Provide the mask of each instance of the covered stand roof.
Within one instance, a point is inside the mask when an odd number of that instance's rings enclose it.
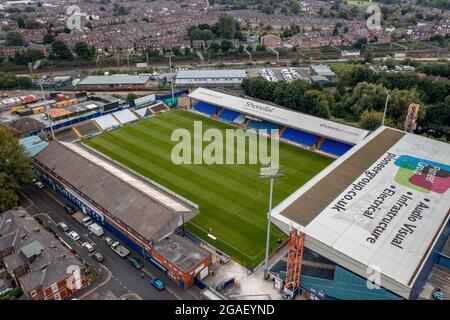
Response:
[[[315,134],[325,137],[351,144],[356,144],[364,139],[368,135],[369,131],[353,127],[317,117],[297,112],[270,104],[248,99],[217,91],[201,88],[199,88],[189,94],[189,97],[211,104],[215,105],[257,118]]]
[[[138,175],[116,165],[101,156],[91,153],[86,149],[74,144],[63,142],[51,142],[48,147],[39,153],[35,158],[38,164],[42,164],[67,182],[74,188],[99,205],[111,215],[121,221],[146,239],[150,240],[164,227],[170,226],[172,221],[179,221],[182,213],[187,221],[198,213],[198,207],[192,203],[175,194],[165,190]]]

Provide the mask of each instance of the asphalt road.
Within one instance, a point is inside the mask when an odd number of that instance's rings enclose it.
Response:
[[[96,250],[106,258],[101,264],[108,269],[102,269],[103,274],[99,284],[93,284],[99,286],[96,290],[99,294],[110,290],[118,297],[126,296],[132,294],[136,295],[145,300],[153,300],[194,299],[194,296],[178,287],[147,262],[144,267],[145,279],[142,278],[141,272],[135,269],[128,260],[120,257],[108,246],[99,238],[94,235],[85,227],[80,224],[67,213],[62,206],[65,202],[62,196],[55,193],[46,185],[44,189],[40,190],[33,186],[28,188],[24,191],[25,197],[23,205],[25,207],[30,206],[30,200],[35,209],[42,214],[41,220],[52,223],[64,222],[68,225],[69,229],[77,232],[81,238],[76,245],[64,232],[58,230],[58,234],[79,254],[83,257],[88,256],[87,251],[81,247],[80,242],[88,241],[94,244]],[[155,277],[164,279],[166,283],[166,289],[160,292],[150,284],[150,280]],[[91,258],[87,257],[88,262],[92,263],[98,272],[102,267]],[[143,259],[128,248],[130,251],[130,256],[135,256],[142,262]],[[115,240],[118,240],[111,234],[105,230],[105,234]],[[83,293],[82,297],[90,298]],[[108,272],[108,277],[104,274]]]

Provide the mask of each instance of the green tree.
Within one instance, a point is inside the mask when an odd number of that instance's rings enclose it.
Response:
[[[52,34],[46,34],[45,36],[44,34],[43,40],[44,44],[51,44],[54,40],[55,42],[55,36]]]
[[[415,103],[422,104],[418,93],[415,89],[409,90],[400,90],[396,88],[390,92],[390,96],[388,105],[387,110],[387,115],[392,118],[398,127],[402,127],[406,118],[408,107],[411,103]]]
[[[50,57],[53,59],[68,60],[74,59],[72,53],[68,47],[65,43],[59,40],[57,40],[52,43],[51,48],[51,53]]]
[[[232,42],[229,40],[222,40],[221,44],[220,42],[220,47],[222,52],[228,52],[233,46]]]
[[[443,102],[437,103],[431,106],[426,109],[426,114],[425,119],[427,123],[432,123],[442,125],[450,126],[450,94]]]
[[[18,204],[19,200],[18,192],[26,185],[30,183],[34,175],[31,169],[31,160],[25,153],[23,147],[19,144],[17,139],[13,135],[10,129],[5,125],[0,125],[0,213],[10,209]]]
[[[5,37],[5,45],[8,46],[26,46],[27,43],[22,33],[17,31],[8,31]]]
[[[85,58],[85,59],[89,57],[90,53],[89,46],[85,43],[87,42],[80,41],[75,44],[75,53],[80,57]]]
[[[359,122],[359,126],[364,129],[372,131],[376,129],[381,125],[383,114],[383,112],[365,110],[361,115]],[[394,123],[390,117],[386,117],[385,120],[385,125],[388,126],[392,127],[396,127]]]
[[[232,15],[228,14],[229,13],[225,13],[220,16],[217,24],[218,26],[219,33],[221,38],[226,39],[233,39],[235,32],[236,28],[236,24],[235,20]]]
[[[129,93],[126,97],[126,101],[129,102],[134,101],[137,97],[137,95],[133,93]]]

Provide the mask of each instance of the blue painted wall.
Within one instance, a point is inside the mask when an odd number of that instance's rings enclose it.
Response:
[[[323,291],[325,295],[325,299],[354,300],[401,300],[402,298],[384,289],[375,289],[371,290],[367,287],[365,279],[339,266],[336,266],[335,272],[333,280],[328,280],[301,275],[301,288],[309,291],[313,288],[316,292]]]

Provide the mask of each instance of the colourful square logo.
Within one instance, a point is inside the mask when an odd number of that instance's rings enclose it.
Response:
[[[395,180],[398,183],[414,190],[424,193],[434,192],[441,194],[445,193],[450,186],[450,166],[440,163],[435,162],[406,155],[401,155],[394,163],[400,168],[396,175]]]

